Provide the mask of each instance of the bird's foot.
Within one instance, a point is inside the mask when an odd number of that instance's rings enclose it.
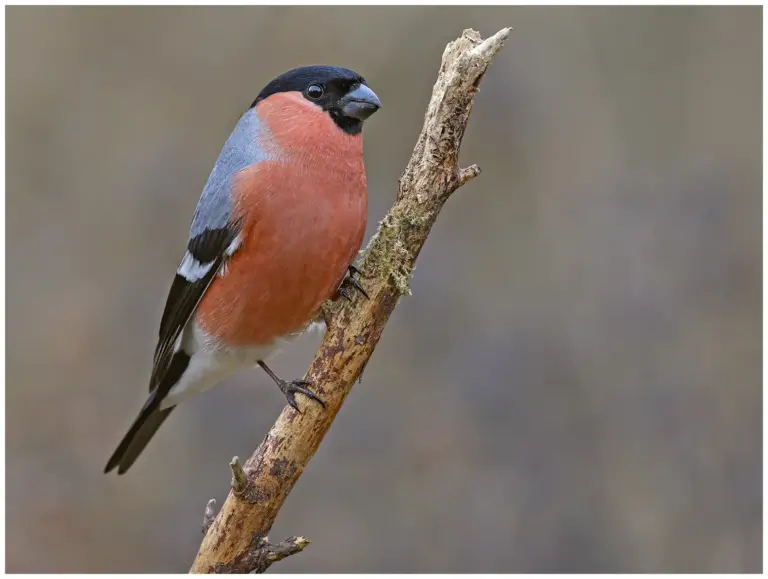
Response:
[[[369,296],[355,276],[361,272],[353,265],[348,265],[348,276],[344,278],[338,291],[339,295],[351,301],[351,297],[350,292],[352,288],[359,292],[368,300]]]
[[[315,394],[310,390],[304,387],[312,384],[310,382],[303,380],[292,380],[294,381],[279,380],[278,386],[285,396],[290,406],[294,408],[297,412],[301,413],[295,399],[295,394],[300,393],[321,405],[325,409],[325,403]]]
[[[300,413],[302,413],[298,406],[295,399],[295,394],[300,393],[319,404],[325,409],[325,404],[315,393],[304,387],[312,384],[305,380],[294,380],[290,381],[279,378],[263,361],[257,362],[268,374],[284,394],[290,406]]]

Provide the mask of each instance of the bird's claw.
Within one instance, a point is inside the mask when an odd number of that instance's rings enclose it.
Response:
[[[348,276],[343,280],[342,285],[339,291],[342,296],[351,301],[351,297],[348,292],[350,286],[362,294],[368,300],[369,296],[358,280],[355,276],[360,274],[360,271],[353,265],[348,265]]]
[[[278,386],[285,396],[290,406],[300,413],[302,413],[297,404],[295,398],[295,393],[300,393],[313,400],[325,408],[325,404],[318,396],[308,389],[303,387],[311,385],[310,382],[303,380],[295,380],[291,381],[281,380]]]

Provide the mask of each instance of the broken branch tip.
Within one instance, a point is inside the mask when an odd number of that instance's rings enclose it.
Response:
[[[247,476],[242,466],[239,461],[239,457],[235,456],[229,464],[233,476],[231,485],[235,493],[242,493],[247,488],[248,482]]]

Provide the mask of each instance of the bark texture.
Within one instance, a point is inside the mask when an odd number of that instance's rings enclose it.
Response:
[[[511,30],[506,27],[485,41],[475,30],[465,30],[461,37],[447,45],[426,113],[423,127],[411,158],[400,180],[395,203],[368,244],[360,263],[361,281],[371,299],[355,294],[351,301],[338,300],[325,306],[327,332],[306,376],[326,405],[325,409],[298,396],[301,414],[286,406],[264,440],[244,465],[245,481],[240,474],[239,463],[233,459],[233,488],[207,532],[191,569],[193,573],[228,572],[262,572],[274,562],[304,549],[309,542],[301,537],[293,537],[276,545],[269,544],[267,535],[282,505],[325,435],[354,383],[361,375],[399,298],[410,293],[408,286],[415,262],[444,203],[456,189],[480,173],[476,164],[462,170],[458,166],[459,149],[479,84],[494,56],[502,47]]]

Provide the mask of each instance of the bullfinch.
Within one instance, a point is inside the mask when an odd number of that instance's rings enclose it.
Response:
[[[363,292],[352,264],[362,244],[367,218],[367,192],[361,133],[364,121],[382,106],[378,98],[359,74],[341,67],[311,66],[292,69],[269,82],[240,119],[223,147],[204,188],[192,220],[187,246],[170,288],[161,321],[150,381],[148,399],[105,467],[105,472],[126,472],[179,402],[206,390],[237,371],[259,364],[277,384],[296,411],[296,392],[324,405],[303,380],[282,380],[264,362],[278,348],[303,332],[317,320],[322,303],[354,287]]]

